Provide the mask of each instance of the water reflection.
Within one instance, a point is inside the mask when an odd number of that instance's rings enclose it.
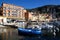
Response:
[[[60,40],[60,37],[53,37],[41,36],[36,36],[38,37],[34,36],[18,36],[23,38],[19,38],[19,40]]]
[[[5,28],[7,27],[3,28],[0,28],[1,29],[3,30],[0,30],[0,40],[18,40],[18,31],[16,29],[10,28]]]
[[[3,33],[3,35],[2,35],[3,37],[0,37],[0,38],[4,38],[4,40],[60,40],[60,36],[40,36],[39,34],[38,36],[28,36],[28,35],[24,36],[24,35],[18,35],[18,30],[17,29],[7,28],[7,32],[6,33]],[[5,37],[7,37],[7,39]],[[2,39],[0,39],[0,40],[2,40]],[[6,34],[6,35],[5,35]],[[3,35],[4,35],[4,36]]]

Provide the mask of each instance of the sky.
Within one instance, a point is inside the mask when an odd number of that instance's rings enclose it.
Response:
[[[0,6],[2,2],[4,2],[10,4],[15,4],[13,5],[21,6],[27,9],[30,9],[34,8],[46,5],[60,5],[60,0],[0,0]]]

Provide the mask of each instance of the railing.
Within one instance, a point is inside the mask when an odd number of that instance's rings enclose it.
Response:
[[[16,23],[4,23],[4,25],[14,25]]]

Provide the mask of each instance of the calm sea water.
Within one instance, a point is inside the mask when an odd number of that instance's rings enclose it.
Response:
[[[27,36],[29,35],[26,36],[22,35],[18,35],[18,30],[14,29],[7,29],[8,31],[9,32],[5,33],[2,35],[3,37],[0,37],[0,40],[2,40],[2,38],[5,40],[60,40],[60,36],[54,36],[56,37],[52,36],[39,36],[41,35],[37,36]],[[4,35],[5,36],[3,36],[3,35]]]
[[[19,39],[17,40],[60,40],[60,37],[54,36],[56,37],[52,36],[51,37],[49,36],[19,36]]]

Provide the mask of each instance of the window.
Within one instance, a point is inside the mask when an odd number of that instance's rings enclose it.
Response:
[[[20,10],[19,15],[21,12]]]
[[[5,9],[10,10],[10,8],[8,7]]]
[[[6,7],[4,7],[3,10],[6,10]]]
[[[17,14],[12,14],[12,17],[17,17]]]
[[[18,12],[15,10],[11,12],[14,14],[16,14]]]
[[[12,17],[17,17],[18,14],[16,10],[13,10],[12,13]]]
[[[8,13],[8,16],[10,16],[10,13]]]
[[[8,16],[10,16],[10,11],[8,11]]]
[[[3,16],[6,16],[6,13],[4,13]]]
[[[3,10],[3,13],[6,13],[6,10]]]

